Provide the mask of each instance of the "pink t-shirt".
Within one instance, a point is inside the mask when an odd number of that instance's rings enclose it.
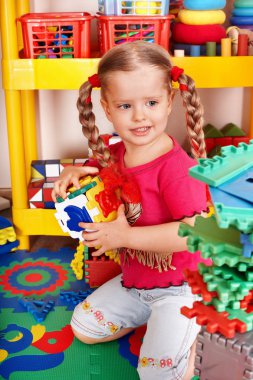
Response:
[[[190,167],[196,165],[196,161],[189,157],[173,138],[174,147],[171,151],[146,164],[130,168],[126,168],[124,164],[124,159],[125,149],[124,144],[120,142],[110,146],[111,152],[118,161],[122,172],[133,177],[138,184],[141,194],[141,200],[142,212],[138,219],[135,221],[134,226],[141,226],[156,225],[175,221],[201,213],[206,207],[206,185],[203,183],[189,176],[188,172]],[[173,285],[181,285],[184,280],[183,270],[187,269],[196,270],[198,262],[206,260],[201,259],[199,252],[194,254],[187,251],[173,253],[171,265],[176,268],[161,272],[146,265],[141,264],[136,257],[130,258],[124,263],[123,253],[121,256],[123,285],[128,288],[150,289],[157,287],[167,287]]]

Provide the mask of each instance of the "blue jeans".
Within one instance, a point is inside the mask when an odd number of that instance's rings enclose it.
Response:
[[[181,306],[191,307],[193,302],[199,297],[193,295],[189,286],[186,282],[181,286],[148,290],[128,289],[124,288],[121,283],[121,274],[99,288],[84,301],[75,308],[70,325],[80,333],[91,338],[100,339],[114,334],[123,328],[138,327],[147,323],[147,328],[140,351],[138,370],[140,380],[181,380],[186,372],[190,353],[190,349],[195,340],[200,328],[193,319],[189,319],[180,314]]]

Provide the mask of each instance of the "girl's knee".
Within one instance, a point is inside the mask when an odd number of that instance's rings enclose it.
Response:
[[[77,331],[72,327],[72,330],[75,337],[83,343],[88,344],[93,344],[100,343],[101,341],[100,339],[92,338],[84,335]]]

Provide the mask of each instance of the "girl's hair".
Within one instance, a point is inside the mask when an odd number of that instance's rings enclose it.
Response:
[[[111,49],[101,58],[98,68],[98,75],[101,85],[101,97],[105,96],[107,85],[115,71],[133,71],[143,65],[149,65],[157,68],[163,71],[165,75],[165,85],[167,83],[168,91],[172,93],[172,83],[171,72],[172,66],[168,52],[163,48],[155,44],[142,41],[134,41],[136,42],[125,43]],[[200,102],[200,99],[196,91],[194,81],[188,76],[183,73],[178,76],[179,88],[183,99],[183,103],[186,108],[186,118],[188,135],[190,140],[192,154],[195,158],[206,157],[204,136],[203,129],[203,108]],[[108,166],[111,160],[109,149],[105,145],[99,134],[99,130],[95,123],[95,116],[93,112],[93,106],[91,102],[91,97],[92,85],[88,80],[80,87],[77,105],[79,112],[79,119],[82,126],[83,133],[88,140],[88,144],[94,155],[103,167]]]

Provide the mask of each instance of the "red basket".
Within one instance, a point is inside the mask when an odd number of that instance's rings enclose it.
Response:
[[[55,13],[30,13],[22,16],[17,20],[21,22],[24,46],[24,58],[83,58],[90,57],[90,25],[93,17],[88,13],[84,12],[74,12],[70,13],[64,12],[59,12]]]
[[[169,50],[170,25],[171,21],[174,17],[173,15],[163,16],[106,16],[99,14],[96,15],[98,22],[98,35],[101,55],[113,47],[122,43],[140,40],[158,44]]]

